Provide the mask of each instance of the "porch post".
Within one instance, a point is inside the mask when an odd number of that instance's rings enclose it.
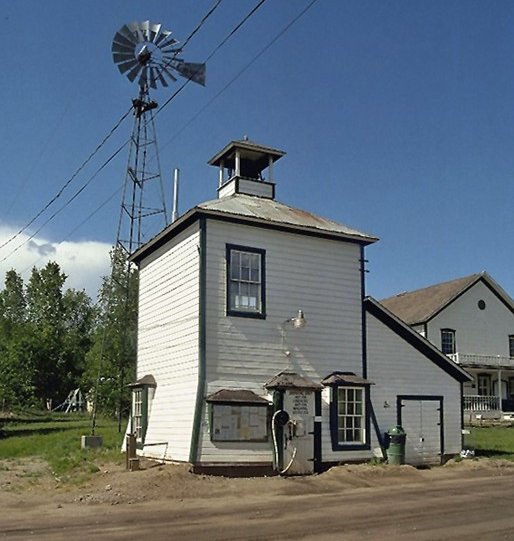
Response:
[[[498,369],[498,390],[497,390],[499,405],[499,409],[501,413],[502,411],[502,382],[501,378],[502,370],[500,369]]]

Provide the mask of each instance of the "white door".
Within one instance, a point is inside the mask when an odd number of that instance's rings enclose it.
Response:
[[[284,393],[283,409],[289,414],[289,421],[283,428],[283,466],[286,474],[297,475],[306,474],[310,474],[314,472],[314,392],[310,390],[292,389],[287,389]]]
[[[400,423],[406,433],[406,453],[405,460],[407,464],[416,465],[415,466],[440,464],[443,451],[441,438],[442,398],[429,399],[410,397],[400,399]]]

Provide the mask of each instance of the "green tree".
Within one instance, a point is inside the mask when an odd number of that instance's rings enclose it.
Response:
[[[117,415],[120,429],[122,416],[128,411],[130,404],[130,392],[126,385],[134,380],[136,371],[136,339],[137,317],[138,271],[129,264],[125,255],[119,248],[111,251],[111,275],[103,278],[98,301],[99,321],[94,339],[94,343],[87,357],[87,369],[83,379],[96,399],[96,409],[104,413]]]

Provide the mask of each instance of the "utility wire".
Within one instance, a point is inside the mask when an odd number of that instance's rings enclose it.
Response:
[[[0,245],[0,249],[3,248],[14,240],[24,232],[29,227],[61,196],[64,191],[79,174],[84,168],[99,151],[122,123],[132,110],[132,106],[118,121],[114,126],[88,157],[53,197],[35,216],[16,233],[6,241]],[[8,256],[0,261],[4,261]]]
[[[294,25],[318,0],[313,0],[296,16],[266,45],[227,83],[201,108],[197,112],[194,116],[180,128],[170,139],[160,146],[160,150],[161,150],[177,139],[199,116],[245,72],[270,48],[274,45],[277,40],[288,31],[290,27]]]
[[[236,25],[214,49],[206,58],[202,64],[206,64],[228,40],[236,33],[265,2],[267,0],[260,0],[240,22]],[[189,84],[196,74],[197,73],[193,73],[156,111],[155,116],[156,116]]]
[[[75,193],[69,198],[67,202],[52,214],[40,227],[9,253],[0,260],[0,263],[3,262],[31,240],[51,221],[70,204],[73,200],[77,198],[100,172],[123,150],[128,143],[128,141],[126,141],[106,160],[103,163]]]

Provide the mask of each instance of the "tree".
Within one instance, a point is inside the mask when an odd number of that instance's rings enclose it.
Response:
[[[127,412],[130,404],[130,394],[127,384],[135,378],[136,368],[137,297],[138,291],[138,271],[128,262],[124,253],[118,248],[111,251],[111,275],[103,278],[98,300],[99,322],[94,339],[94,344],[87,357],[87,369],[84,380],[95,396],[95,409],[104,413],[117,415],[120,430],[122,415]]]

